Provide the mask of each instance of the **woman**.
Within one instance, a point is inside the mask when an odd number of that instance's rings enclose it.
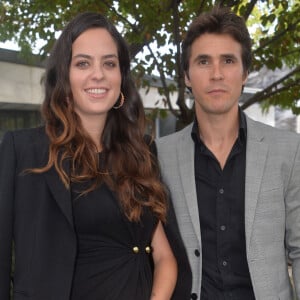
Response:
[[[12,244],[15,252],[15,263],[13,291],[15,300],[28,299],[36,300],[119,299],[127,300],[170,299],[176,280],[176,263],[162,226],[166,216],[166,196],[164,188],[159,179],[158,168],[144,136],[144,113],[141,101],[130,76],[130,60],[126,44],[114,26],[101,15],[94,13],[82,13],[73,19],[64,29],[49,58],[44,80],[45,94],[42,110],[45,121],[45,127],[6,133],[0,151],[0,299],[9,299],[10,274]]]

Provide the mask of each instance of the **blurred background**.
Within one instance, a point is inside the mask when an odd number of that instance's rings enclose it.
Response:
[[[128,42],[131,52],[133,76],[141,94],[149,121],[148,130],[158,137],[175,131],[192,122],[194,115],[194,106],[193,97],[185,87],[183,73],[180,66],[181,42],[192,19],[200,13],[210,9],[214,5],[229,6],[246,20],[253,42],[253,66],[240,101],[241,107],[253,118],[273,126],[300,132],[300,52],[300,0],[223,1],[167,0],[147,0],[93,1],[89,0],[69,1],[20,0],[20,1],[0,1],[0,139],[7,130],[36,126],[42,123],[40,115],[40,105],[43,99],[43,92],[40,82],[49,51],[64,25],[80,11],[97,11],[107,16],[118,28]]]

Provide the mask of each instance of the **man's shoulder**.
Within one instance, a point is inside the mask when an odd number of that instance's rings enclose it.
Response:
[[[187,126],[180,130],[170,134],[156,139],[156,142],[157,146],[168,145],[180,142],[182,138],[189,137],[191,136],[192,126],[192,124],[187,125]]]
[[[288,155],[292,155],[300,149],[300,134],[286,129],[282,129],[271,126],[254,120],[248,119],[247,122],[247,139],[250,143],[253,141],[258,142],[262,142],[265,144],[269,145],[270,149],[279,153],[285,153],[288,157]]]
[[[248,117],[247,118],[247,127],[249,132],[250,130],[250,134],[256,133],[257,134],[264,135],[264,137],[271,140],[275,138],[284,139],[300,140],[300,136],[298,133],[285,129],[277,128],[273,126],[263,123],[259,121],[256,121]]]

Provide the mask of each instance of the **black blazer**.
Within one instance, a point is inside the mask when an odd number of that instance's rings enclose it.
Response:
[[[64,300],[69,299],[76,253],[76,237],[73,224],[70,192],[66,189],[53,168],[44,174],[24,174],[24,169],[45,166],[48,159],[48,147],[49,143],[43,127],[39,128],[23,130],[5,134],[0,149],[0,300],[9,300],[11,253],[12,237],[14,236],[16,247],[15,259],[16,259],[14,279],[14,300],[30,299],[35,300]]]
[[[0,300],[9,300],[12,239],[16,245],[15,259],[14,286],[13,290],[14,300],[68,300],[70,296],[73,275],[76,257],[77,245],[72,214],[71,192],[66,189],[54,168],[42,174],[24,173],[26,169],[45,166],[48,160],[48,154],[49,140],[45,133],[45,127],[26,129],[7,133],[4,137],[0,149]],[[184,300],[190,299],[191,281],[191,272],[184,247],[180,237],[174,212],[172,206],[169,211],[168,220],[165,229],[175,255],[178,261],[179,274],[176,288],[172,300]],[[69,171],[69,164],[65,161],[64,169]],[[150,148],[155,154],[155,149]]]

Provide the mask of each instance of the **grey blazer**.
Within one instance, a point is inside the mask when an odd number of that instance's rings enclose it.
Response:
[[[300,300],[300,135],[293,133],[279,130],[247,118],[247,139],[245,193],[245,226],[247,258],[256,300],[272,300],[276,299],[287,300],[293,299],[292,288],[288,274],[287,255],[292,264],[294,284],[296,295]],[[179,225],[181,237],[184,243],[192,272],[192,293],[197,294],[199,300],[201,287],[201,267],[202,263],[200,225],[197,204],[194,169],[194,145],[191,135],[192,124],[180,131],[157,140],[158,157],[160,162],[163,179],[170,189],[171,197]],[[200,256],[194,255],[197,248],[200,252]]]

